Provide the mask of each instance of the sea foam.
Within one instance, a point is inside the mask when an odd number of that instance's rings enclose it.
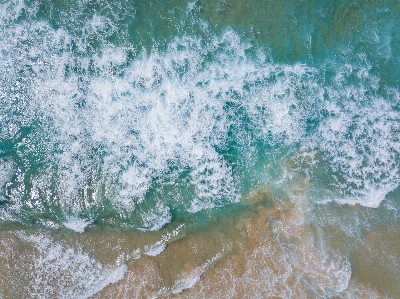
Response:
[[[17,218],[21,215],[27,221],[46,206],[62,215],[52,217],[53,224],[74,214],[84,214],[93,219],[106,206],[121,225],[153,230],[158,229],[171,220],[168,209],[193,212],[215,208],[239,201],[249,174],[253,175],[260,164],[278,160],[284,161],[299,149],[307,148],[322,155],[328,185],[317,187],[333,191],[319,202],[333,201],[376,207],[399,183],[399,112],[393,107],[398,99],[393,91],[380,85],[380,77],[373,73],[365,55],[360,54],[355,63],[341,62],[310,66],[303,64],[290,65],[273,62],[262,48],[253,49],[252,43],[230,28],[208,40],[182,35],[172,40],[163,51],[137,51],[129,47],[112,45],[105,38],[114,34],[112,21],[97,14],[85,20],[82,35],[88,37],[96,36],[100,43],[95,52],[86,47],[74,31],[67,26],[55,29],[47,21],[35,19],[35,5],[30,7],[28,20],[15,21],[25,8],[20,0],[3,4],[9,15],[3,14],[1,21],[5,27],[1,47],[2,80],[1,87],[1,117],[6,126],[0,134],[8,142],[15,142],[15,151],[24,164],[13,174],[17,178],[7,191],[10,201],[5,218]],[[270,169],[266,164],[264,173],[258,173],[252,184],[267,183],[276,189],[282,181],[282,169]],[[387,93],[385,97],[379,94],[380,89]],[[366,198],[363,194],[378,194]],[[302,165],[311,169],[312,165]]]

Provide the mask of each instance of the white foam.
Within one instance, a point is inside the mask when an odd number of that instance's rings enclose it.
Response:
[[[73,43],[85,49],[84,41],[62,29],[55,29],[43,20],[11,24],[21,10],[22,1],[15,1],[10,18],[2,14],[2,23],[11,22],[0,51],[2,71],[14,96],[21,98],[17,104],[10,97],[4,105],[7,109],[23,111],[23,119],[8,115],[9,130],[5,135],[8,139],[17,133],[20,122],[27,126],[40,122],[33,133],[37,138],[23,140],[23,146],[40,152],[49,163],[47,179],[40,178],[40,190],[54,190],[53,198],[67,216],[71,206],[75,212],[99,207],[106,198],[122,217],[128,217],[145,199],[149,191],[164,178],[176,182],[179,173],[189,173],[185,187],[193,188],[194,194],[190,203],[178,203],[169,198],[152,197],[156,202],[147,206],[164,206],[183,205],[191,212],[240,201],[239,175],[234,175],[232,167],[220,151],[229,148],[229,134],[234,134],[243,152],[252,152],[254,140],[244,130],[231,133],[232,127],[240,127],[241,121],[237,107],[250,121],[249,127],[256,138],[280,147],[292,147],[304,142],[311,143],[314,150],[323,152],[332,172],[341,172],[331,178],[349,182],[348,186],[334,185],[337,190],[343,189],[354,197],[353,202],[376,207],[372,199],[361,200],[360,194],[378,190],[382,194],[396,187],[399,181],[397,156],[400,150],[396,137],[399,130],[399,117],[385,100],[370,94],[379,88],[379,78],[371,75],[368,63],[363,67],[346,64],[338,70],[332,86],[323,86],[320,81],[324,74],[317,69],[300,64],[294,66],[265,62],[266,53],[256,48],[258,61],[254,61],[245,54],[252,46],[233,30],[228,28],[221,36],[215,36],[208,45],[202,39],[185,36],[175,38],[163,53],[157,51],[145,52],[128,62],[128,48],[112,46],[105,42],[95,54],[75,55],[70,51]],[[93,15],[82,27],[82,36],[108,36],[114,32],[113,21],[103,16]],[[141,228],[158,229],[170,220],[168,213],[159,213],[157,222],[151,210],[142,212]],[[317,132],[307,133],[307,120],[321,121],[320,111],[328,111],[331,116],[320,124]],[[26,83],[18,83],[10,68],[27,71],[25,80],[29,80],[29,93],[25,89]],[[80,197],[89,184],[102,195],[82,202]],[[14,191],[15,202],[21,202],[23,192]],[[348,84],[350,76],[356,77],[356,84]],[[6,54],[24,50],[21,55]],[[188,9],[196,9],[195,1]],[[20,40],[27,41],[25,46],[21,46]],[[383,197],[374,196],[376,203]],[[208,62],[209,53],[214,58]],[[175,174],[168,173],[172,167]]]
[[[164,234],[160,239],[160,240],[153,244],[144,248],[144,254],[151,256],[155,256],[159,254],[164,251],[168,242],[172,239],[178,236],[183,229],[185,224],[181,224],[171,232]]]
[[[155,256],[161,253],[165,250],[166,246],[166,244],[165,243],[159,244],[161,245],[151,247],[143,253],[149,256]]]
[[[165,206],[158,202],[156,206],[151,209],[150,211],[143,213],[141,213],[142,220],[143,222],[143,226],[139,228],[140,230],[145,231],[155,231],[159,230],[164,226],[171,221],[172,217],[169,207]]]
[[[229,128],[228,114],[224,109],[225,102],[233,99],[228,95],[233,90],[245,95],[239,87],[247,80],[257,79],[260,75],[251,73],[256,71],[253,63],[245,62],[245,51],[250,47],[232,30],[228,30],[219,38],[215,39],[215,48],[225,48],[217,58],[218,62],[203,69],[204,58],[201,53],[205,52],[200,40],[186,37],[174,40],[165,54],[154,52],[133,61],[130,66],[126,66],[126,51],[122,48],[106,47],[91,61],[87,57],[75,58],[68,51],[72,37],[64,31],[52,29],[44,22],[31,24],[41,35],[43,44],[35,41],[30,48],[41,63],[34,64],[35,74],[32,84],[34,104],[26,110],[37,111],[47,124],[41,128],[49,138],[44,147],[58,169],[53,175],[59,181],[57,195],[65,207],[76,203],[73,199],[79,197],[80,191],[86,187],[88,178],[103,181],[116,209],[129,213],[142,201],[156,177],[164,176],[171,164],[181,169],[190,168],[191,183],[195,188],[196,194],[190,207],[190,212],[238,201],[240,196],[235,186],[231,168],[215,148],[224,146]],[[72,72],[65,76],[66,67],[72,70],[74,66],[88,70],[91,63],[98,72],[98,76],[90,77]],[[95,15],[87,24],[90,30],[102,30],[107,21]],[[100,148],[106,154],[103,160],[93,157],[92,148]],[[283,122],[276,121],[276,127],[283,127],[275,133],[287,132],[284,128],[292,121]],[[277,105],[274,113],[279,120],[286,119]],[[61,53],[55,56],[43,55],[45,49]],[[148,221],[150,213],[144,213],[143,223]],[[57,155],[53,154],[54,144],[58,144]],[[216,100],[218,94],[222,95],[222,100]],[[303,68],[295,66],[295,72]],[[154,224],[154,228],[163,226]],[[102,170],[99,177],[98,168]]]
[[[162,175],[169,166],[166,162],[170,161],[179,166],[192,168],[193,183],[198,191],[197,201],[204,202],[203,206],[211,207],[221,205],[223,199],[238,200],[229,168],[213,147],[223,141],[228,128],[224,122],[223,103],[212,101],[206,90],[196,88],[191,76],[199,76],[201,81],[204,75],[198,72],[198,66],[201,61],[197,40],[184,40],[173,43],[169,54],[163,56],[155,52],[133,63],[132,67],[124,69],[124,79],[99,77],[91,78],[87,88],[90,92],[85,95],[85,107],[76,109],[75,102],[80,96],[77,77],[72,74],[67,78],[57,76],[61,73],[57,70],[71,63],[69,56],[49,62],[56,71],[52,74],[43,74],[35,80],[40,89],[34,87],[37,97],[36,103],[43,114],[52,119],[50,136],[54,144],[59,144],[63,152],[51,158],[58,166],[59,196],[64,200],[78,196],[80,189],[84,188],[87,179],[98,166],[102,167],[105,173],[103,178],[106,182],[110,179],[119,182],[120,189],[113,200],[116,206],[132,212],[136,202],[142,201],[154,177]],[[97,68],[106,69],[111,65],[122,65],[126,58],[123,49],[108,49],[104,51],[99,59],[95,60]],[[97,165],[93,158],[88,158],[92,146],[104,148],[107,152],[103,165]],[[180,80],[176,69],[177,65],[185,66],[188,62],[189,69]],[[185,51],[177,51],[175,45],[180,42],[189,48]],[[66,33],[58,32],[55,39],[69,40]],[[88,60],[82,59],[80,66],[88,65]],[[47,27],[42,25],[42,31],[52,31]],[[129,162],[134,156],[136,160],[133,164]],[[229,32],[228,36],[235,37],[233,32]],[[52,44],[61,45],[53,39]],[[153,87],[156,82],[160,82],[158,87]],[[52,101],[47,100],[51,93]],[[146,88],[138,88],[138,84]]]
[[[373,187],[368,187],[364,189],[357,191],[359,190],[353,192],[352,196],[332,199],[322,202],[323,203],[327,203],[332,201],[336,201],[338,203],[343,204],[354,205],[358,204],[364,206],[364,207],[375,208],[379,207],[382,201],[385,200],[387,194],[396,189],[400,184],[387,184],[381,189],[376,189]]]
[[[19,0],[15,1],[7,1],[3,3],[0,4],[0,20],[1,20],[0,24],[6,24],[16,20],[20,15],[23,10],[27,8],[25,5],[23,0]]]
[[[323,122],[319,130],[318,146],[323,150],[330,161],[334,173],[331,183],[345,194],[335,199],[338,203],[357,204],[369,207],[378,207],[385,198],[387,194],[397,188],[400,182],[398,156],[400,152],[400,146],[397,140],[397,134],[400,130],[400,115],[392,110],[388,102],[379,98],[369,100],[369,105],[362,101],[355,102],[349,101],[335,112],[332,117]],[[357,99],[361,97],[353,87],[343,92],[347,95],[349,94]],[[341,99],[343,95],[334,90],[334,99]]]
[[[115,263],[117,266],[125,264],[130,262],[133,260],[138,260],[141,256],[141,250],[139,249],[135,249],[129,254],[125,253],[121,253],[117,258]]]
[[[97,67],[105,69],[109,68],[111,66],[116,67],[121,66],[126,63],[127,59],[127,54],[125,49],[123,48],[109,47],[103,50],[102,54],[96,57],[95,58],[95,62],[97,66]]]
[[[3,160],[0,159],[0,198],[2,198],[4,194],[6,184],[9,183],[12,177],[12,175],[14,171],[14,167],[12,162]]]
[[[176,294],[181,292],[186,289],[193,287],[199,280],[201,275],[213,264],[222,257],[223,253],[224,252],[220,252],[213,257],[202,265],[198,267],[195,269],[190,273],[185,274],[185,277],[181,278],[177,280],[172,288],[171,292],[172,294]]]
[[[189,276],[179,280],[175,282],[175,284],[171,292],[172,294],[176,294],[181,292],[186,289],[188,289],[192,287],[199,281],[201,274],[193,274]]]
[[[86,230],[84,229],[94,221],[92,220],[87,220],[76,217],[70,217],[67,221],[63,223],[64,226],[72,230],[77,232],[82,233]]]
[[[44,235],[26,235],[21,233],[20,236],[23,240],[32,244],[35,249],[32,253],[34,260],[33,270],[30,275],[29,295],[38,298],[48,298],[52,297],[67,298],[88,298],[98,292],[111,283],[115,283],[121,279],[126,271],[126,266],[124,265],[114,268],[107,268],[80,248],[72,245],[66,246]]]

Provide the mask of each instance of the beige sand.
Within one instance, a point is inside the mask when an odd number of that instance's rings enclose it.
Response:
[[[88,295],[97,293],[90,298],[322,298],[384,298],[385,294],[392,298],[399,293],[400,245],[398,238],[400,223],[392,223],[366,232],[361,245],[349,253],[346,246],[346,235],[339,229],[331,225],[320,227],[306,220],[313,212],[307,203],[308,184],[300,183],[295,186],[285,202],[275,203],[273,193],[266,187],[253,191],[243,198],[242,209],[230,217],[213,217],[207,226],[197,230],[186,229],[182,224],[172,223],[158,232],[123,231],[115,229],[93,229],[81,234],[65,231],[49,233],[18,227],[9,228],[0,232],[0,292],[4,298],[15,298],[38,297],[59,298],[62,291],[69,290]],[[107,278],[125,264],[128,268],[123,276],[111,280]],[[345,206],[351,212],[364,208]]]
[[[369,284],[350,279],[351,271],[350,264],[346,258],[341,258],[341,246],[323,248],[316,245],[316,235],[312,228],[308,227],[304,218],[308,208],[300,198],[306,194],[307,185],[303,184],[294,189],[291,195],[299,199],[297,204],[289,203],[272,206],[272,193],[265,187],[250,193],[244,200],[246,207],[240,215],[226,219],[220,219],[207,230],[188,235],[168,245],[164,252],[154,257],[143,256],[136,262],[129,264],[128,271],[122,280],[115,284],[109,286],[92,298],[274,298],[320,298],[324,296],[343,298],[371,298],[382,295]]]

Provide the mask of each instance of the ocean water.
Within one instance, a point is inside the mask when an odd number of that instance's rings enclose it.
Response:
[[[24,0],[0,0],[0,298],[397,298],[400,291],[400,33],[400,1],[260,1],[217,0],[179,1],[76,0],[58,1]]]

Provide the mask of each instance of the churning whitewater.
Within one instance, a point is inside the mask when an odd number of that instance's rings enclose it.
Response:
[[[0,258],[5,265],[21,265],[21,282],[1,265],[0,298],[87,298],[104,289],[104,298],[126,298],[174,296],[195,296],[209,288],[208,298],[255,298],[275,296],[285,298],[355,298],[359,296],[394,296],[400,273],[384,260],[379,268],[392,274],[387,283],[357,275],[369,267],[360,256],[378,244],[376,230],[398,232],[400,165],[400,97],[398,75],[399,36],[395,31],[400,15],[397,1],[349,4],[345,1],[330,3],[257,3],[241,4],[237,1],[197,1],[184,3],[150,1],[146,4],[126,1],[73,1],[45,3],[41,1],[4,0],[0,4]],[[226,281],[226,293],[214,293],[212,276],[226,270],[242,258],[243,273],[236,269]],[[202,248],[202,240],[214,240],[213,247],[190,257],[197,261],[180,265],[173,257],[179,254],[179,247]],[[154,273],[137,280],[142,267],[149,269],[158,264]],[[400,254],[396,251],[389,253],[395,265],[400,264]],[[232,285],[244,280],[242,296]],[[257,283],[252,292],[245,291],[252,278]],[[144,287],[149,282],[155,282],[151,290]],[[232,230],[217,229],[223,223]],[[111,288],[119,281],[119,293]]]

